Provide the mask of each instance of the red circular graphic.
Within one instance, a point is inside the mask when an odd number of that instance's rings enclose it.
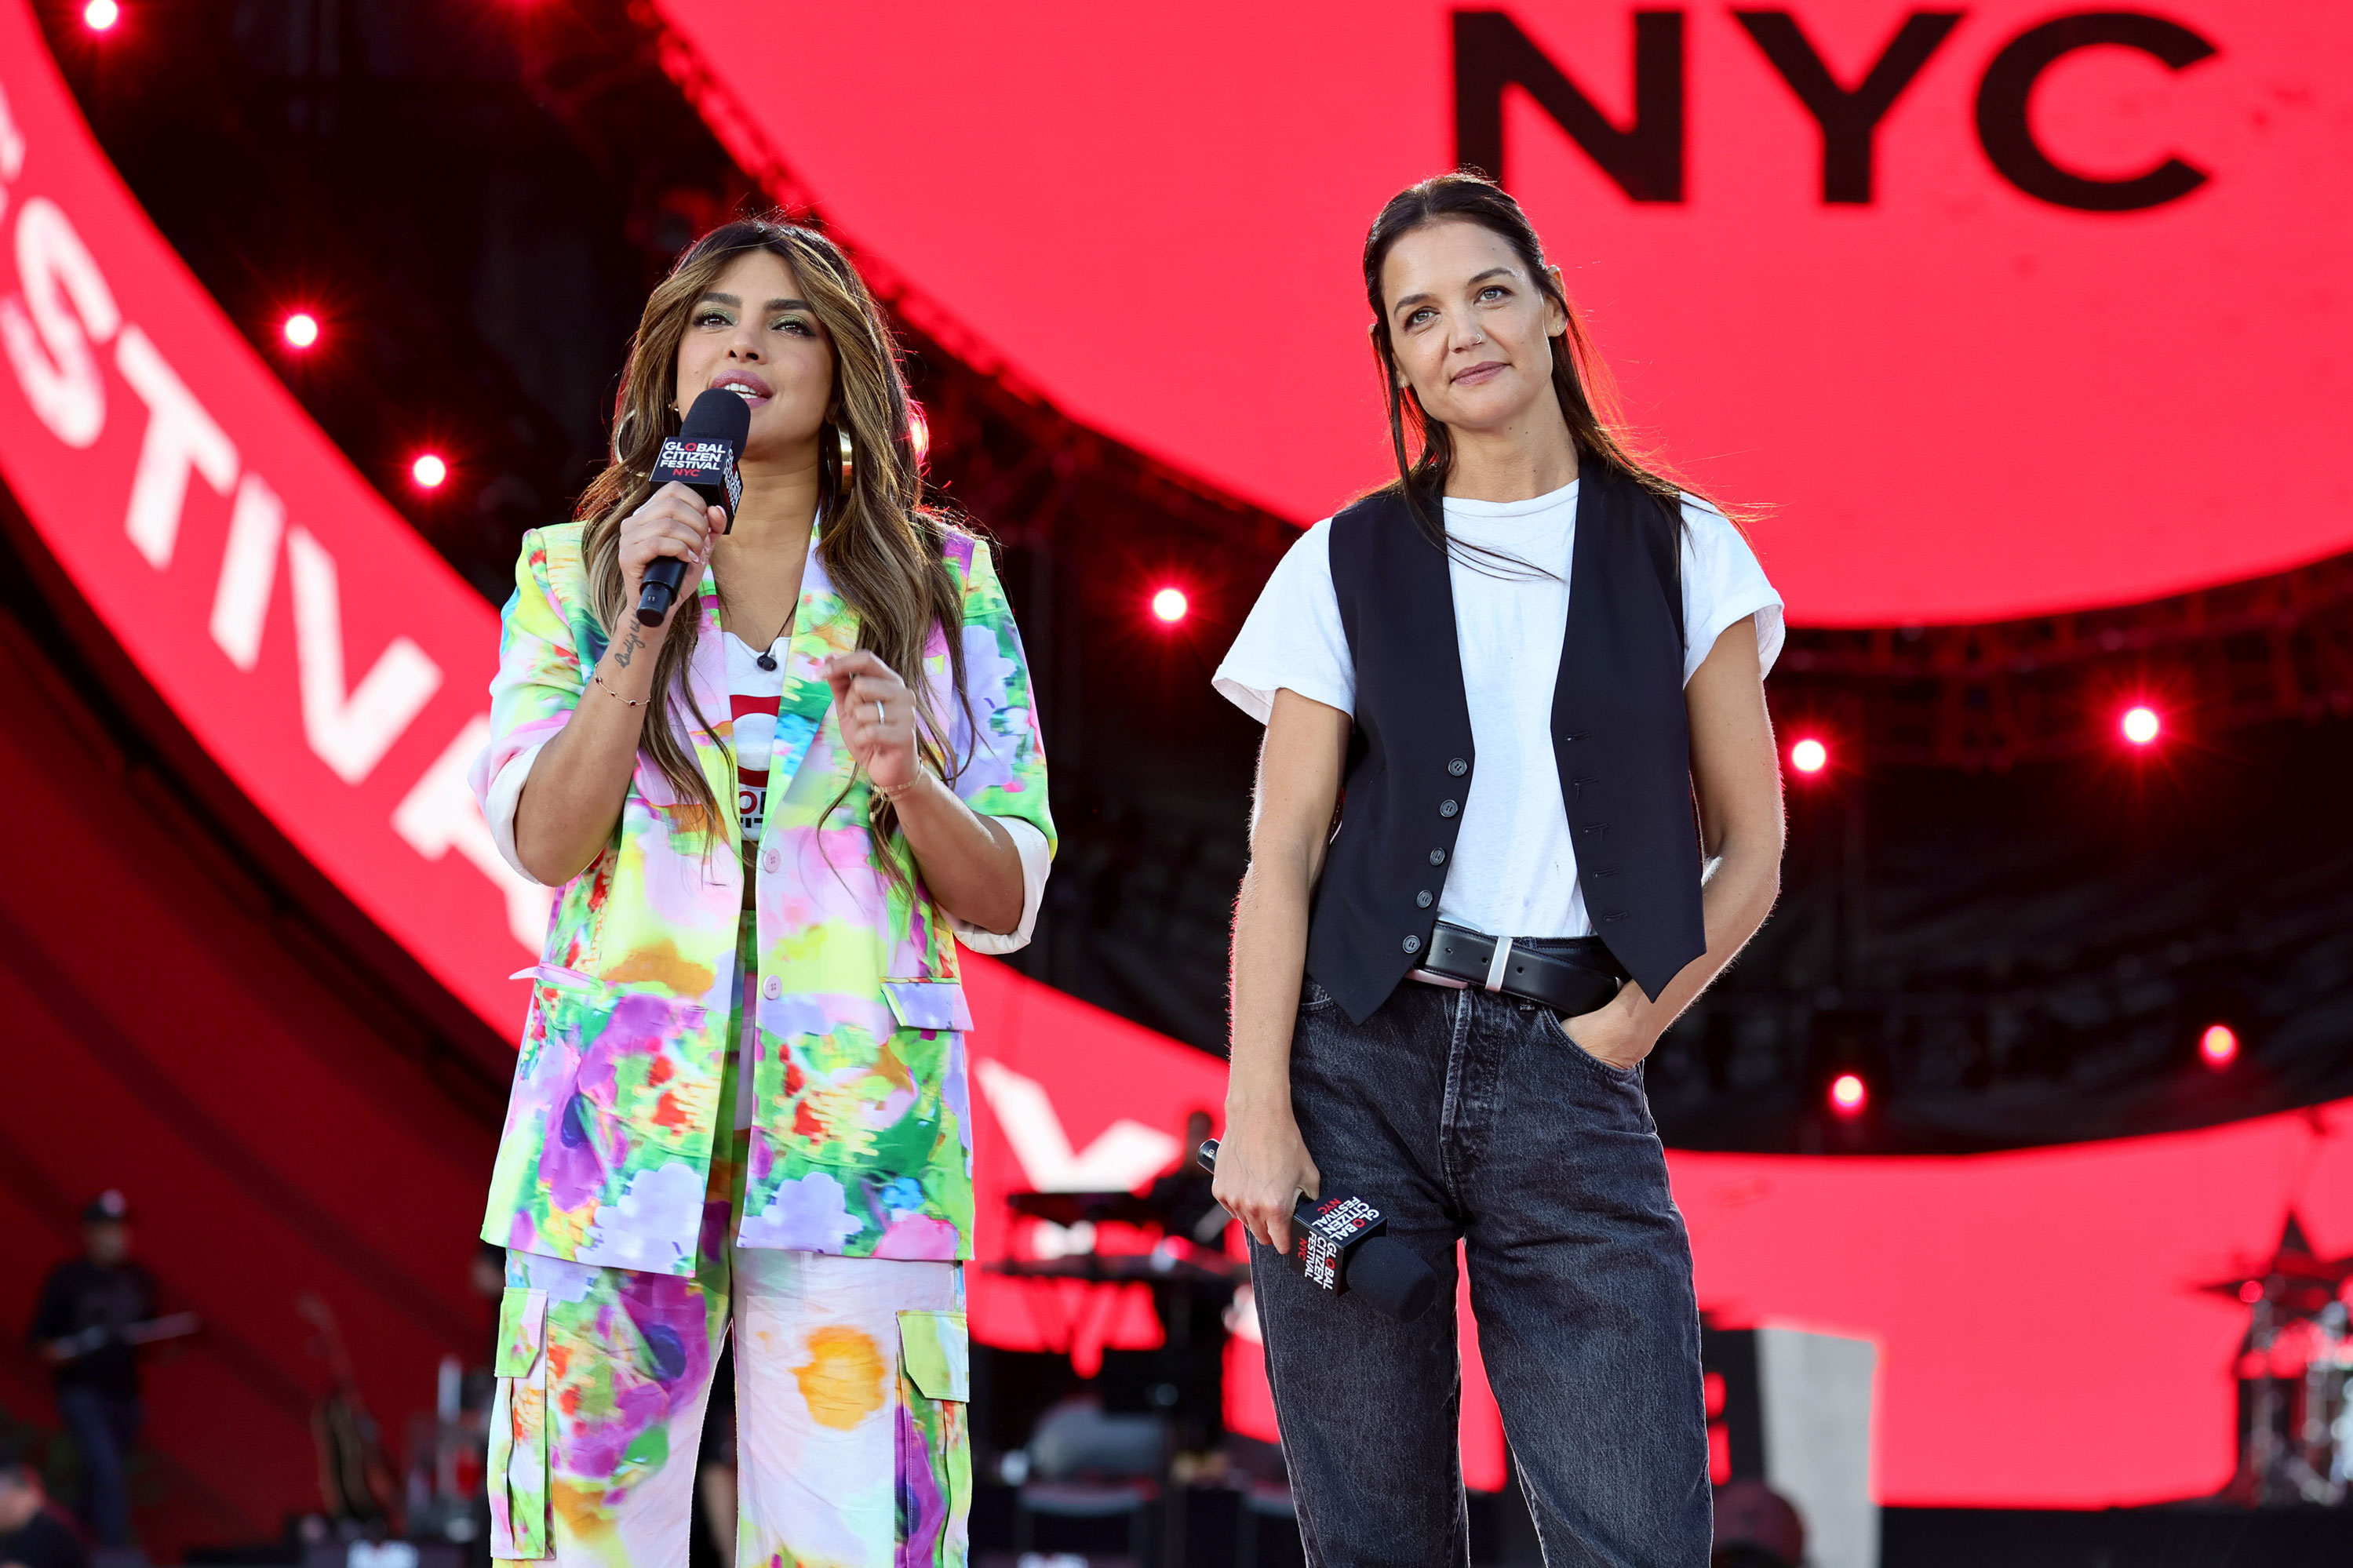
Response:
[[[2187,0],[2148,16],[1993,0],[1950,25],[1856,0],[1816,0],[1790,12],[1526,5],[1497,12],[1389,0],[1341,8],[1235,2],[1137,7],[1047,0],[1012,11],[921,0],[881,7],[756,7],[727,0],[665,0],[660,9],[712,76],[705,110],[747,162],[776,159],[870,261],[913,289],[915,313],[985,360],[989,350],[1073,416],[1305,523],[1388,472],[1357,254],[1371,216],[1403,184],[1494,150],[1620,374],[1635,425],[1697,483],[1760,510],[1751,531],[1795,618],[1818,625],[1964,621],[2138,599],[2280,568],[2353,546],[2353,479],[2337,458],[2353,404],[2341,258],[2353,234],[2353,11]]]

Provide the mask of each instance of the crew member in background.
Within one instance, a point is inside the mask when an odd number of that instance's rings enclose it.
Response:
[[[0,1449],[0,1568],[88,1568],[90,1558],[79,1536],[49,1502],[40,1475],[15,1453]]]
[[[534,984],[483,1235],[509,1248],[490,1465],[495,1556],[577,1563],[684,1563],[707,1392],[732,1322],[739,1430],[738,1563],[962,1563],[971,1489],[963,1259],[972,1255],[971,1120],[957,942],[1000,952],[1028,941],[1052,849],[1045,773],[1020,641],[987,546],[923,503],[906,390],[881,310],[839,249],[812,230],[749,219],[723,226],[691,247],[649,300],[623,375],[608,468],[588,489],[575,522],[527,534],[504,621],[491,741],[472,779],[500,848],[522,875],[560,889]],[[716,389],[751,405],[733,528],[682,485],[651,486],[659,448],[699,395]],[[687,562],[689,589],[658,626],[635,618],[647,567],[665,556]]]
[[[137,1348],[128,1331],[155,1318],[158,1292],[153,1274],[132,1258],[128,1204],[121,1193],[111,1189],[88,1203],[81,1215],[82,1256],[58,1264],[43,1283],[30,1334],[41,1357],[50,1363],[59,1415],[81,1458],[80,1518],[99,1546],[118,1548],[131,1543],[124,1458],[143,1420]]]
[[[1760,680],[1780,642],[1779,602],[1736,528],[1630,454],[1589,384],[1601,367],[1518,204],[1485,179],[1451,174],[1401,192],[1374,222],[1363,263],[1398,479],[1306,533],[1278,566],[1215,679],[1219,689],[1267,725],[1233,945],[1233,1046],[1216,1193],[1252,1232],[1255,1294],[1308,1561],[1359,1568],[1468,1562],[1457,1443],[1456,1314],[1444,1309],[1401,1324],[1282,1267],[1296,1197],[1328,1182],[1375,1205],[1452,1289],[1458,1241],[1466,1250],[1481,1348],[1548,1563],[1701,1568],[1710,1552],[1709,1463],[1690,1250],[1645,1098],[1641,1064],[1663,1030],[1754,933],[1776,898],[1782,839],[1778,766]]]

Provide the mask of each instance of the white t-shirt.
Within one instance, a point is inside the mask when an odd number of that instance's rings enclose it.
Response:
[[[1449,921],[1489,934],[1542,938],[1587,936],[1593,929],[1580,888],[1551,736],[1551,709],[1566,631],[1577,484],[1542,496],[1506,503],[1446,499],[1446,525],[1451,537],[1508,554],[1547,574],[1498,574],[1498,569],[1456,552],[1450,565],[1458,643],[1477,759],[1438,910]],[[1328,518],[1309,529],[1279,563],[1213,679],[1217,689],[1263,724],[1270,717],[1275,690],[1284,688],[1353,715],[1356,669],[1331,577]],[[1687,683],[1725,629],[1754,615],[1760,665],[1769,670],[1785,637],[1781,603],[1740,531],[1714,509],[1686,499],[1681,565]]]

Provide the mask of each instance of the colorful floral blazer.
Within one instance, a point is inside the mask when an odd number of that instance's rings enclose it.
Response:
[[[965,1009],[949,920],[920,884],[895,887],[881,867],[868,819],[869,788],[840,741],[820,660],[855,648],[859,625],[812,548],[798,604],[754,875],[757,941],[744,984],[744,1031],[757,1035],[740,1245],[894,1258],[949,1259],[971,1257],[973,1210]],[[681,1275],[693,1272],[713,1143],[733,1132],[717,1125],[746,867],[740,843],[725,652],[714,584],[706,573],[689,680],[702,719],[673,699],[672,721],[692,743],[724,816],[710,822],[641,755],[614,838],[593,865],[560,890],[534,982],[482,1234],[493,1243],[580,1262]],[[1045,767],[1022,646],[986,544],[952,533],[946,560],[963,589],[968,713],[954,700],[945,638],[935,632],[921,671],[963,766],[954,788],[979,813],[1027,820],[1052,845]],[[569,721],[608,639],[593,613],[577,522],[526,535],[492,686],[492,738],[471,774],[482,801],[505,764],[549,741]]]

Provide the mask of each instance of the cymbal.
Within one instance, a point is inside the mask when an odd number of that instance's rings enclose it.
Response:
[[[1080,1223],[1121,1223],[1142,1226],[1160,1226],[1166,1224],[1166,1215],[1155,1206],[1133,1192],[1018,1192],[1008,1195],[1008,1205],[1014,1213],[1067,1226]]]

